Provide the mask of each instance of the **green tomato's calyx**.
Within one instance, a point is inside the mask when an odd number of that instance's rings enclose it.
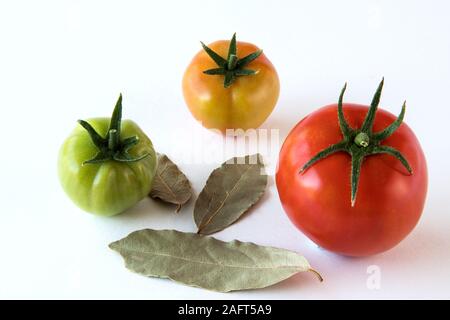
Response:
[[[233,82],[240,76],[255,75],[258,71],[248,69],[244,68],[251,62],[258,58],[262,54],[262,50],[258,50],[240,59],[237,56],[236,33],[235,33],[232,38],[229,46],[227,59],[222,57],[207,46],[202,42],[200,43],[205,51],[217,65],[218,68],[209,69],[202,72],[208,75],[219,75],[224,76],[224,87],[226,88],[230,87]]]
[[[113,160],[113,161],[124,162],[135,162],[143,159],[149,155],[148,153],[141,156],[135,157],[131,156],[128,152],[130,148],[134,146],[139,142],[139,138],[136,135],[122,140],[120,139],[121,129],[122,107],[122,94],[120,94],[112,115],[110,125],[106,137],[101,137],[89,123],[83,120],[78,120],[78,122],[88,133],[93,143],[95,144],[99,151],[94,158],[84,161],[83,164],[91,164],[100,163]]]
[[[300,173],[304,173],[309,168],[317,162],[337,152],[346,152],[352,157],[351,176],[351,203],[352,207],[355,205],[361,168],[364,158],[371,155],[380,154],[387,154],[392,156],[400,161],[410,174],[412,174],[412,170],[407,160],[399,151],[392,147],[380,144],[381,142],[393,134],[401,125],[405,114],[406,106],[406,102],[403,104],[401,113],[393,123],[383,130],[379,132],[373,132],[373,126],[384,82],[383,77],[374,96],[363,124],[361,128],[356,130],[350,127],[345,119],[343,111],[343,97],[347,84],[345,84],[341,92],[338,103],[338,119],[340,128],[343,136],[343,140],[321,151],[311,159],[301,168]]]

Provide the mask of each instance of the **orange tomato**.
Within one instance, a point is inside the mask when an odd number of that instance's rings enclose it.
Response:
[[[259,127],[271,113],[276,104],[279,94],[279,78],[273,65],[262,52],[259,54],[259,48],[251,43],[236,42],[234,35],[231,41],[222,40],[214,42],[196,55],[186,69],[182,83],[184,98],[193,116],[204,126],[211,129],[218,129],[223,132],[227,129],[246,129]],[[233,76],[227,79],[225,74],[229,71],[236,71],[239,67],[239,60],[251,54],[258,54],[257,58],[246,64]],[[219,55],[223,59],[224,65],[218,65],[208,53],[206,49],[210,49]],[[230,53],[234,44],[235,48],[237,67],[230,69]],[[212,70],[211,74],[205,74],[206,70]]]

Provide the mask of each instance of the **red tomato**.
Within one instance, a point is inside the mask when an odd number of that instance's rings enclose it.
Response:
[[[404,123],[389,137],[380,144],[390,146],[401,152],[408,161],[413,173],[408,172],[399,160],[389,154],[376,154],[365,157],[360,172],[358,195],[352,207],[350,178],[352,157],[347,152],[337,152],[315,163],[302,174],[298,171],[320,151],[344,139],[338,121],[338,105],[334,104],[322,108],[311,114],[298,123],[288,136],[281,149],[276,176],[276,181],[280,199],[284,209],[293,223],[313,241],[321,247],[340,254],[352,256],[366,256],[382,252],[395,246],[410,233],[417,223],[423,211],[427,188],[427,170],[425,157],[418,140],[411,129]],[[363,105],[343,104],[343,111],[349,126],[354,129],[361,128],[369,108]],[[390,125],[397,117],[387,111],[379,110],[375,118],[373,131],[378,132]]]

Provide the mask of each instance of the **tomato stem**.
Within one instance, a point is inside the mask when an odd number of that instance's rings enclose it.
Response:
[[[119,137],[118,133],[116,129],[110,129],[108,133],[108,148],[111,150],[116,150],[118,146],[119,142]]]
[[[384,83],[384,77],[380,83],[375,93],[361,129],[356,130],[350,127],[345,118],[343,110],[343,96],[348,84],[345,84],[340,94],[338,102],[338,122],[343,138],[341,141],[324,149],[311,158],[300,170],[301,175],[309,168],[317,162],[337,152],[347,152],[351,157],[351,173],[350,177],[351,183],[351,207],[355,206],[361,169],[365,157],[378,154],[388,154],[398,159],[411,175],[413,173],[412,169],[407,160],[399,151],[394,148],[389,146],[381,145],[381,142],[393,134],[399,128],[403,121],[406,108],[404,101],[401,113],[393,123],[383,130],[379,132],[373,132],[373,127],[377,110],[379,105],[382,90]]]
[[[361,132],[357,134],[354,140],[355,144],[361,147],[363,147],[365,148],[369,146],[370,138],[366,133],[362,132]]]
[[[129,149],[136,145],[139,141],[138,137],[136,136],[129,137],[123,140],[120,140],[122,111],[122,95],[120,94],[111,117],[109,128],[105,138],[101,137],[93,127],[87,122],[83,120],[78,121],[81,126],[86,130],[94,144],[98,148],[98,152],[94,158],[84,161],[83,164],[91,164],[100,163],[113,160],[120,162],[135,162],[141,160],[150,154],[145,154],[140,156],[134,157],[128,153]]]
[[[236,66],[238,59],[236,55],[232,54],[229,59],[227,64],[228,68],[228,70],[234,70]]]

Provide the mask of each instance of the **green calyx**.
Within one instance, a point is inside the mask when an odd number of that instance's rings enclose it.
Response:
[[[120,136],[121,132],[122,104],[122,95],[120,94],[112,115],[109,128],[106,137],[101,137],[89,123],[83,120],[78,120],[78,122],[88,133],[92,141],[99,150],[97,154],[91,159],[83,162],[83,164],[91,164],[100,163],[113,160],[113,161],[124,162],[135,162],[146,158],[149,154],[147,153],[141,156],[135,157],[131,156],[128,151],[139,142],[139,138],[136,136],[129,137],[122,140]]]
[[[378,87],[362,126],[360,129],[354,129],[350,127],[345,119],[343,111],[343,97],[347,84],[344,85],[339,98],[338,107],[338,119],[340,128],[343,136],[343,140],[321,151],[311,159],[301,168],[300,173],[304,173],[309,168],[317,162],[337,152],[347,152],[351,157],[351,206],[355,205],[358,188],[360,173],[362,164],[365,157],[378,154],[387,154],[392,156],[399,160],[411,175],[412,169],[405,157],[399,151],[392,147],[380,144],[381,142],[393,134],[401,125],[405,114],[406,106],[406,102],[404,102],[400,115],[393,123],[383,130],[379,132],[373,132],[373,126],[384,82],[384,77]]]
[[[244,76],[255,75],[258,71],[248,69],[244,68],[251,62],[258,58],[262,54],[262,50],[256,51],[240,59],[237,56],[236,32],[231,39],[228,51],[227,59],[222,57],[207,46],[202,42],[201,43],[203,48],[213,61],[217,64],[218,68],[209,69],[202,72],[208,75],[219,75],[224,76],[224,87],[226,88],[230,87],[237,77]]]

